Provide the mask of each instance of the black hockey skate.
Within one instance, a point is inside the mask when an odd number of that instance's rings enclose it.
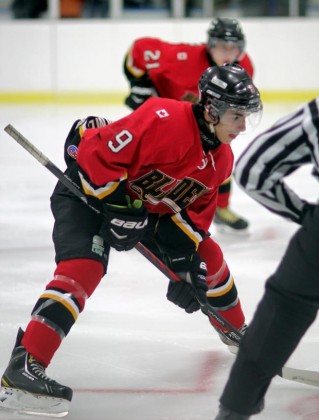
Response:
[[[220,405],[218,414],[217,415],[215,418],[215,420],[247,420],[251,417],[249,416],[240,414],[233,411],[221,405]]]
[[[252,417],[250,416],[252,415],[260,413],[264,408],[264,399],[263,397],[251,411],[251,415],[247,415],[242,414],[235,412],[232,410],[220,404],[218,413],[214,420],[248,420]]]
[[[249,225],[248,221],[238,215],[229,208],[216,208],[215,215],[213,221],[219,231],[229,233],[234,233],[247,234]]]
[[[20,327],[9,364],[3,375],[1,380],[0,399],[0,407],[2,408],[21,413],[46,416],[55,417],[62,417],[68,414],[69,408],[69,403],[72,398],[73,392],[71,388],[60,384],[46,376],[44,367],[30,354],[26,350],[21,343],[24,332]]]

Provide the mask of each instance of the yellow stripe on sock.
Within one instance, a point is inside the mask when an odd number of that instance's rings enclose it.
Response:
[[[63,297],[55,295],[56,294],[50,293],[45,293],[41,295],[40,298],[47,299],[51,299],[65,306],[72,315],[75,320],[77,320],[79,313],[78,315],[78,311],[75,310],[70,303],[66,301]]]

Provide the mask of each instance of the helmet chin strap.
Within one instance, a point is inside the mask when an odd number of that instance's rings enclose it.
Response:
[[[217,138],[215,134],[214,124],[210,116],[209,119],[211,120],[209,121],[206,120],[207,116],[203,104],[195,104],[192,108],[199,126],[201,139],[203,144],[204,150],[209,149],[213,150],[217,148],[220,144],[220,142]]]
[[[215,124],[213,123],[209,123],[209,129],[212,134],[215,134]]]

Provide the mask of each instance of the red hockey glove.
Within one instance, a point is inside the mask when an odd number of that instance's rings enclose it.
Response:
[[[205,293],[208,289],[206,281],[207,272],[206,263],[202,260],[197,252],[192,253],[187,253],[180,255],[167,255],[168,266],[183,280],[176,282],[170,281],[166,295],[167,299],[183,309],[188,313],[194,312],[200,309],[200,306],[196,298],[195,288],[200,293]]]
[[[105,215],[99,234],[109,245],[119,251],[127,251],[133,248],[143,237],[148,221],[147,211],[141,200],[135,200],[132,205],[127,195],[127,206],[122,206],[110,204],[105,204]]]

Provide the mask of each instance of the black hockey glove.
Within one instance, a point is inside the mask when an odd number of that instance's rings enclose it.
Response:
[[[131,92],[130,95],[125,98],[125,104],[133,110],[135,110],[140,106],[148,99],[152,96],[150,93],[139,93]]]
[[[127,206],[122,206],[111,204],[105,204],[104,219],[99,234],[109,245],[119,251],[127,251],[133,248],[143,237],[148,221],[147,211],[141,200],[135,200],[132,205],[127,195]]]
[[[176,282],[170,281],[166,295],[167,299],[183,309],[188,313],[194,312],[200,309],[200,305],[196,297],[195,287],[198,294],[204,294],[204,299],[208,288],[206,281],[207,272],[206,263],[202,260],[197,252],[193,253],[188,253],[181,255],[167,255],[167,262],[169,266],[182,280]]]

